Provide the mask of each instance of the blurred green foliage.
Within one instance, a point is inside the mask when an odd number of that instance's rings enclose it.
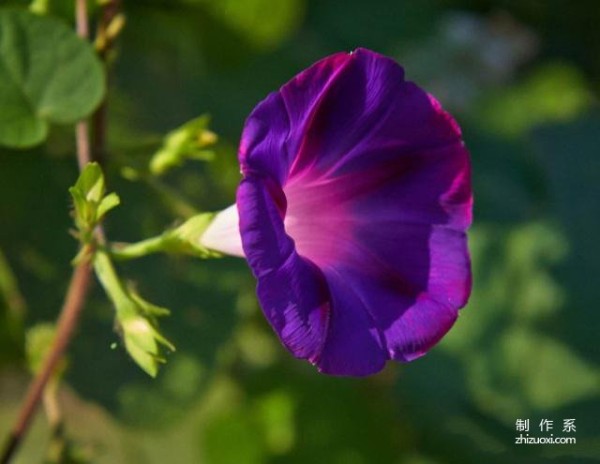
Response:
[[[109,96],[109,152],[106,179],[123,203],[111,213],[104,227],[112,240],[135,241],[157,235],[198,211],[216,210],[231,203],[240,172],[234,154],[244,118],[258,101],[315,60],[338,50],[366,46],[398,58],[409,77],[433,92],[457,116],[472,156],[476,206],[471,242],[474,270],[474,294],[451,333],[428,356],[406,366],[392,365],[379,375],[368,379],[329,378],[287,355],[265,322],[256,303],[253,279],[243,261],[230,258],[208,263],[196,259],[155,256],[119,264],[119,269],[150,300],[169,307],[173,314],[160,325],[178,348],[156,380],[147,379],[123,352],[110,346],[121,343],[112,330],[112,310],[98,288],[93,293],[71,350],[62,397],[66,431],[88,463],[398,463],[591,463],[600,460],[600,353],[598,346],[599,310],[599,231],[600,61],[600,9],[595,1],[476,0],[374,1],[146,0],[124,3],[127,23],[118,43]],[[77,244],[66,234],[71,225],[67,187],[77,178],[71,128],[53,126],[46,144],[26,151],[0,150],[0,247],[6,259],[0,260],[0,429],[5,430],[16,411],[24,383],[23,328],[56,318]],[[175,165],[156,181],[122,168],[146,166],[170,130],[206,112],[212,115],[211,129],[219,135],[212,162]],[[576,445],[515,445],[515,420],[530,418],[533,437],[542,418],[554,420],[557,437],[564,418],[577,418]],[[16,463],[42,462],[49,433],[40,418]],[[72,22],[70,0],[48,0],[49,13]],[[6,2],[25,8],[29,1]]]

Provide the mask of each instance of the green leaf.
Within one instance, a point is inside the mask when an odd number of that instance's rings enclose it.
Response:
[[[90,201],[99,202],[103,196],[105,188],[104,176],[98,163],[93,162],[86,165],[80,175],[74,187],[79,190],[85,198],[86,200]]]
[[[46,137],[50,123],[71,124],[91,113],[100,102],[105,92],[105,81],[102,66],[89,44],[78,38],[73,31],[59,20],[22,11],[5,9],[0,11],[0,109],[0,144],[17,148],[31,146],[42,142]]]
[[[120,204],[120,199],[118,195],[113,192],[104,197],[100,202],[98,206],[97,213],[97,219],[100,220],[103,218],[105,214]]]
[[[69,192],[72,198],[75,211],[75,216],[77,220],[86,216],[87,204],[85,197],[81,192],[81,190],[75,187],[70,187]]]

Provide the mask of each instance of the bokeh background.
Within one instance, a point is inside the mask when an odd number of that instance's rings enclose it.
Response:
[[[239,177],[235,152],[244,118],[259,100],[320,57],[363,46],[397,58],[410,78],[437,96],[458,119],[472,156],[476,219],[470,235],[474,269],[473,296],[450,334],[428,355],[408,365],[389,365],[383,373],[366,379],[328,378],[286,353],[262,317],[254,293],[254,281],[244,261],[231,258],[214,261],[156,256],[118,266],[148,299],[173,311],[160,325],[178,348],[154,381],[127,357],[113,328],[113,309],[96,285],[70,352],[60,397],[72,462],[127,464],[391,463],[396,464],[470,463],[591,463],[600,461],[600,296],[599,292],[600,156],[600,5],[598,1],[534,0],[140,0],[123,2],[128,21],[120,39],[111,74],[107,175],[110,186],[123,200],[105,225],[110,239],[132,241],[155,235],[181,218],[188,204],[200,211],[221,209],[231,203]],[[28,378],[25,355],[27,329],[54,320],[61,305],[77,243],[67,234],[71,226],[68,189],[77,176],[71,127],[54,127],[46,144],[27,151],[0,150],[0,434],[4,435],[15,416]],[[220,137],[214,162],[191,162],[167,175],[159,185],[123,178],[122,167],[146,162],[164,133],[205,112],[212,116],[211,127]],[[554,420],[554,434],[575,436],[577,445],[514,445],[517,419],[530,419],[530,436],[538,435],[541,419]],[[41,463],[50,441],[45,416],[40,414],[15,463]],[[49,0],[54,14],[72,23],[72,2]],[[576,432],[562,434],[562,420],[576,418]],[[1,3],[26,7],[24,0]]]

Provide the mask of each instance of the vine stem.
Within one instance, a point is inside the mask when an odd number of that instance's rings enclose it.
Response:
[[[0,464],[8,464],[14,456],[24,438],[43,395],[45,389],[57,365],[62,358],[72,338],[78,323],[90,286],[92,274],[92,266],[91,262],[94,252],[94,245],[86,244],[73,271],[62,308],[57,323],[56,335],[40,369],[28,387],[24,400],[15,423],[8,438],[0,458]],[[75,132],[76,138],[77,158],[80,171],[92,160],[92,156],[89,132],[89,125],[86,119],[76,124]],[[75,0],[76,32],[84,40],[89,40],[89,28],[87,6],[86,0]],[[99,228],[96,235],[102,240],[103,234]]]
[[[110,53],[114,44],[115,36],[111,36],[108,31],[111,25],[120,12],[121,8],[121,0],[109,0],[103,3],[101,17],[97,27],[96,40],[96,46],[97,52],[102,62],[105,63],[105,74],[108,86],[109,82],[109,68],[108,64]],[[108,108],[108,99],[105,98],[92,116],[92,131],[93,137],[92,141],[94,158],[101,166],[105,163],[107,154],[106,139],[106,132]]]
[[[117,260],[124,260],[135,259],[159,252],[165,251],[165,240],[163,236],[158,236],[146,239],[139,242],[131,243],[118,243],[113,245],[110,249],[110,253],[111,257]]]
[[[89,125],[87,120],[82,120],[77,123],[76,128],[77,157],[79,169],[81,172],[87,164],[92,161],[91,145],[89,135]],[[78,36],[85,40],[89,40],[89,30],[87,6],[87,0],[76,0],[75,5],[75,9],[76,29]]]
[[[74,269],[57,325],[57,331],[53,342],[40,370],[29,386],[17,419],[2,454],[0,464],[8,464],[21,443],[28,428],[42,396],[44,390],[57,364],[61,359],[71,339],[78,322],[81,311],[84,305],[91,281],[91,269],[90,258],[92,250],[88,245],[84,259],[81,259]]]

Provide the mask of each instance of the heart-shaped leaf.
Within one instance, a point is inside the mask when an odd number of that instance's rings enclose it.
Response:
[[[28,147],[42,142],[46,137],[50,123],[68,124],[73,123],[91,113],[100,102],[105,92],[105,81],[102,66],[91,46],[81,39],[66,25],[56,19],[36,15],[23,11],[7,9],[0,11],[0,145],[15,147]]]

